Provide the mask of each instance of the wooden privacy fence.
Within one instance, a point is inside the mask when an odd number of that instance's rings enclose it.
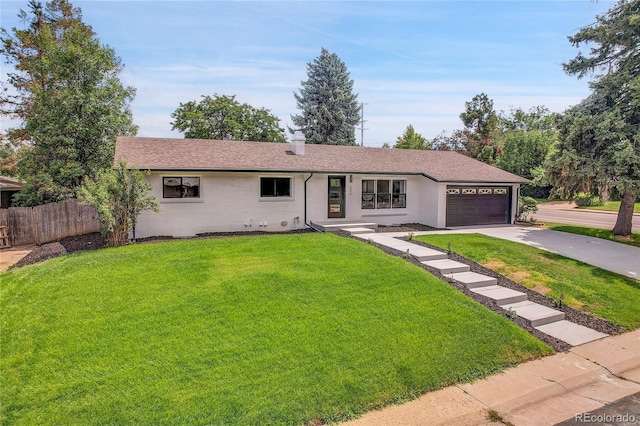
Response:
[[[8,232],[10,245],[42,244],[70,236],[79,235],[99,231],[100,226],[97,220],[97,213],[94,208],[83,204],[78,199],[70,199],[61,202],[32,207],[11,207],[7,209],[0,209],[0,226],[5,226]]]

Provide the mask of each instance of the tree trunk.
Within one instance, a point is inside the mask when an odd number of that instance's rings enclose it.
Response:
[[[630,188],[626,188],[620,205],[616,223],[613,230],[613,235],[630,236],[632,231],[632,222],[634,210],[634,205],[636,198],[636,192]]]

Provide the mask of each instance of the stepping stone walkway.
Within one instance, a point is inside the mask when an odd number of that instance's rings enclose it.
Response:
[[[563,341],[573,346],[577,346],[609,336],[566,320],[564,312],[529,301],[525,293],[497,285],[498,279],[470,271],[470,266],[449,259],[446,253],[381,234],[363,232],[360,228],[351,234],[364,240],[371,240],[381,245],[408,253],[426,265],[439,270],[443,275],[464,285],[472,292],[485,296],[493,300],[496,304],[509,311],[513,311],[516,315],[529,321],[532,327],[546,334]],[[347,227],[345,231],[352,232]]]

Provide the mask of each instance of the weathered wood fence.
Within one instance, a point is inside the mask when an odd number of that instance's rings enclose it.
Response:
[[[99,231],[99,225],[96,210],[92,207],[82,204],[79,200],[72,199],[61,202],[32,207],[11,207],[7,209],[0,209],[0,226],[6,226],[9,236],[10,245],[42,244],[60,239],[69,236],[79,235]]]

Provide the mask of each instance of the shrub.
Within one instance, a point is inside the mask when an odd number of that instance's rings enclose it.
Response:
[[[537,201],[534,198],[525,196],[519,198],[519,204],[518,209],[517,220],[523,222],[532,221],[533,219],[532,215],[538,211]]]
[[[580,207],[599,206],[604,206],[604,200],[600,197],[590,194],[584,193],[579,193],[575,198],[576,205]]]

